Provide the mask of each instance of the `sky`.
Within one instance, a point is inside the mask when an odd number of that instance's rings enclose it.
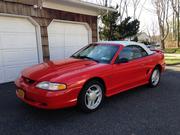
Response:
[[[158,28],[157,17],[155,13],[154,6],[153,8],[152,0],[141,0],[137,13],[137,17],[142,7],[142,12],[139,18],[140,24],[140,31],[147,32],[145,33],[150,33],[152,35],[153,32],[155,32],[157,36],[159,33]],[[133,14],[133,7],[130,3],[128,7],[129,8],[128,11],[130,16],[134,15]],[[112,0],[112,5],[116,5],[117,2],[121,0]],[[85,1],[97,3],[96,2],[99,0],[87,0]]]

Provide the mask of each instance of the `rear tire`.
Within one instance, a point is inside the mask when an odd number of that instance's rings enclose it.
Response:
[[[155,67],[153,71],[149,80],[149,85],[150,87],[154,87],[158,86],[158,85],[160,81],[161,76],[161,72],[159,68],[157,67]]]
[[[91,112],[95,111],[101,107],[103,103],[104,99],[104,93],[105,89],[103,85],[103,83],[102,85],[99,81],[93,80],[89,82],[85,84],[85,85],[80,93],[80,94],[78,98],[78,105],[83,112]]]

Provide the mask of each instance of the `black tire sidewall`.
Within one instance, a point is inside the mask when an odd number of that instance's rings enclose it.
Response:
[[[149,80],[149,86],[152,87],[157,87],[159,85],[161,78],[161,72],[159,68],[155,67],[152,72]],[[159,72],[159,80],[157,84],[155,85],[153,85],[152,78],[152,76],[155,70],[158,70]]]
[[[102,85],[99,81],[93,80],[88,82],[87,82],[82,89],[79,95],[78,100],[78,105],[83,112],[87,112],[87,113],[95,111],[101,107],[103,103],[104,99],[105,91],[105,87],[104,89],[103,83]],[[90,86],[95,85],[95,84],[100,86],[102,91],[102,98],[101,102],[98,107],[97,107],[94,109],[90,109],[86,106],[85,101],[85,96],[87,91]]]

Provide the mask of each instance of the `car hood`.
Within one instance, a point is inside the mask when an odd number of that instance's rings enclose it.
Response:
[[[49,81],[55,77],[70,73],[71,72],[75,72],[75,71],[84,69],[92,66],[97,65],[97,62],[92,61],[88,60],[78,59],[70,58],[68,59],[56,61],[50,61],[40,64],[33,66],[28,68],[23,71],[22,72],[22,76],[23,76],[30,79],[37,81]]]

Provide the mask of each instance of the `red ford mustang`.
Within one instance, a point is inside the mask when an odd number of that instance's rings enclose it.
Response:
[[[64,60],[55,61],[51,61],[37,65],[31,67],[24,70],[16,81],[15,83],[17,87],[16,93],[19,98],[30,105],[40,108],[49,109],[55,109],[78,105],[82,110],[88,112],[96,110],[103,104],[104,97],[108,97],[113,95],[141,85],[148,84],[153,88],[159,84],[161,72],[165,70],[164,54],[160,51],[152,51],[142,44],[134,42],[120,41],[110,41],[104,42],[94,43],[83,48],[77,52],[69,58]]]

